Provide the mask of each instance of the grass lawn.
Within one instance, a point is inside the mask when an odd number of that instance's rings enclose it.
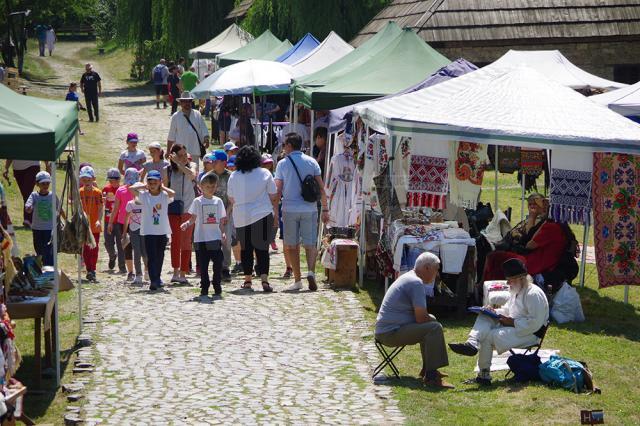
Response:
[[[34,366],[34,320],[17,320],[16,337],[17,345],[23,357],[23,362],[15,377],[30,388],[25,401],[25,412],[38,423],[61,424],[67,404],[66,399],[60,390],[55,388],[55,377],[42,380],[42,392],[33,392],[35,383]],[[60,293],[59,312],[59,327],[61,358],[61,383],[71,382],[76,337],[78,333],[78,311],[77,290]],[[90,162],[96,167],[98,176],[104,176],[108,168],[112,166],[108,156],[104,155],[104,137],[107,125],[104,120],[91,126],[83,126],[85,134],[81,139],[81,160]],[[22,198],[16,183],[11,175],[11,185],[3,182],[7,196],[9,212],[15,227],[18,241],[22,254],[33,253],[32,235],[29,230],[22,228]],[[37,56],[37,45],[32,45],[25,60],[25,73],[23,77],[33,81],[43,81],[55,77],[54,70],[48,63]],[[61,253],[59,257],[60,267],[74,282],[77,275],[77,257]],[[56,55],[56,60],[82,69],[81,57],[75,60]],[[129,64],[130,54],[124,50],[109,53],[112,57]],[[57,193],[61,194],[65,174],[63,170],[57,170]],[[52,98],[50,94],[39,92],[37,86],[33,86],[28,95]],[[86,58],[97,57],[97,50],[88,50]]]

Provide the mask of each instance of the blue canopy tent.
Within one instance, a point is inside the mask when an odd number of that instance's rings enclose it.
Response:
[[[312,34],[308,33],[303,37],[297,43],[286,52],[281,55],[275,59],[275,61],[291,65],[297,62],[319,46],[320,43]]]

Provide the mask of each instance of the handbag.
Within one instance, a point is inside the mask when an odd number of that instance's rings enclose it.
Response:
[[[200,150],[200,156],[201,158],[205,156],[206,154],[206,149],[202,143],[198,132],[192,123],[187,115],[184,115],[184,116],[188,123],[194,131],[196,134]]]
[[[83,246],[86,244],[93,248],[96,244],[93,235],[90,231],[90,226],[89,221],[81,206],[79,190],[77,186],[77,180],[75,176],[75,167],[70,155],[67,160],[65,181],[61,197],[61,204],[58,210],[57,232],[58,234],[58,252],[72,254],[82,254]],[[65,204],[65,213],[66,219],[62,219],[60,213]],[[71,207],[65,201],[71,193]]]

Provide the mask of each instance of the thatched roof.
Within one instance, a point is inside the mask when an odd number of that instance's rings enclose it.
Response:
[[[492,43],[505,45],[509,41],[524,43],[551,41],[566,42],[578,39],[610,37],[640,39],[640,0],[422,0],[395,0],[374,17],[350,43],[357,47],[383,27],[389,21],[395,21],[402,27],[413,27],[423,39],[430,43],[455,45],[461,43],[467,45]]]
[[[253,0],[242,0],[226,17],[225,19],[233,20],[240,19],[244,18],[249,10],[253,3]]]

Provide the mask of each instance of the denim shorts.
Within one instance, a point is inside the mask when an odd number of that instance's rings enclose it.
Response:
[[[284,244],[290,246],[296,246],[301,242],[303,246],[315,246],[317,242],[318,222],[318,216],[317,212],[304,212],[300,213],[294,212],[285,212],[282,212],[282,214],[284,233]]]

